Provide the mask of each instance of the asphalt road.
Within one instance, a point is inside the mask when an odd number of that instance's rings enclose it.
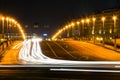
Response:
[[[83,53],[74,48],[70,46],[67,42],[63,41],[43,41],[40,43],[42,51],[46,56],[57,59],[70,60],[85,61],[101,61],[102,59],[89,56],[81,54]]]
[[[120,68],[119,64],[117,62],[113,64],[112,63],[110,64],[103,63],[101,64],[94,64],[94,62],[87,64],[84,63],[86,62],[80,62],[82,63],[71,65],[73,64],[66,65],[68,64],[39,64],[37,65],[33,64],[33,65],[28,64],[10,65],[6,65],[4,64],[0,65],[0,80],[4,79],[8,80],[11,79],[20,80],[27,79],[31,80],[35,79],[42,80],[108,80],[120,80]],[[86,56],[81,53],[82,52],[78,51],[74,48],[70,46],[70,45],[63,41],[56,41],[58,42],[50,41],[44,41],[40,43],[42,50],[43,53],[49,57],[57,59],[70,60],[86,61],[91,60],[96,60],[96,58],[90,56]],[[19,53],[16,50],[14,54],[13,56],[13,54],[14,50],[20,49],[16,47],[11,49],[13,49],[13,51],[9,52],[9,54],[7,57],[7,52],[3,60],[4,61],[9,62],[16,61],[16,58],[15,59],[15,61],[13,57],[18,57],[17,56],[15,53]],[[48,60],[50,60],[49,58]]]

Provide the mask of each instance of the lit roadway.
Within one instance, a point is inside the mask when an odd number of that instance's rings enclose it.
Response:
[[[41,39],[29,39],[31,40],[26,40],[23,42],[18,44],[10,49],[11,50],[7,49],[1,60],[1,64],[4,64],[4,65],[0,65],[0,78],[3,79],[15,79],[13,78],[20,79],[49,79],[54,80],[54,79],[58,80],[58,78],[76,79],[83,79],[102,80],[107,80],[105,79],[114,80],[118,80],[120,75],[119,76],[120,70],[120,62],[97,61],[84,61],[84,59],[87,60],[94,60],[96,56],[89,55],[86,52],[90,52],[85,50],[87,49],[88,49],[90,50],[93,45],[89,45],[89,47],[88,48],[87,43],[82,42],[84,43],[81,44],[82,46],[79,47],[87,47],[87,48],[86,49],[82,48],[81,49],[80,51],[84,50],[85,52],[85,53],[81,52],[80,53],[76,52],[75,53],[77,54],[74,54],[74,48],[69,48],[68,48],[69,46],[65,44],[67,43],[57,42],[41,42]],[[78,42],[70,41],[70,42],[72,46],[74,45],[79,52],[78,45],[80,45]],[[95,51],[91,50],[91,54],[98,52],[96,51],[100,52],[96,49],[96,46],[93,47],[97,50]],[[83,58],[77,58],[81,56],[86,56],[84,55],[88,55],[87,57]],[[15,65],[5,65],[5,63],[6,61],[6,64],[13,64]],[[50,54],[47,50],[51,51],[52,54]],[[119,58],[119,54],[115,52],[113,53],[118,55]],[[69,52],[69,49],[71,49],[71,51],[72,53]],[[75,43],[79,44],[75,46]],[[58,47],[58,53],[56,50]],[[100,57],[100,61],[102,58],[103,57]],[[101,48],[97,48],[100,50],[101,50]],[[86,46],[84,46],[82,44],[83,44],[86,45]],[[75,61],[75,60],[79,60],[80,61]],[[46,46],[47,48],[43,47]],[[117,56],[112,56],[115,57]],[[106,49],[105,51],[107,51]],[[110,51],[109,49],[108,51]],[[106,53],[107,55],[107,52]],[[79,55],[80,54],[82,55]]]
[[[21,48],[23,44],[22,41],[17,41],[15,42],[10,46],[7,48],[8,49],[3,52],[2,53],[0,61],[0,64],[18,64],[19,63],[18,56],[19,51]]]

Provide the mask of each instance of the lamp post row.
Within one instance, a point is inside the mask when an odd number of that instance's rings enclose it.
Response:
[[[1,32],[0,43],[2,45],[0,45],[2,48],[3,51],[4,49],[4,43],[5,41],[7,46],[9,45],[9,41],[11,45],[12,41],[16,40],[15,39],[15,36],[18,32],[15,31],[18,30],[21,32],[23,38],[25,38],[24,32],[23,31],[20,25],[15,19],[8,17],[0,16],[1,26],[1,30],[2,28]]]
[[[82,34],[82,36],[84,40],[84,34],[82,33],[85,33],[84,29],[85,27],[85,23],[87,23],[87,27],[89,27],[88,32],[88,36],[90,39],[90,34],[94,35],[93,36],[93,41],[95,44],[95,31],[96,23],[96,19],[94,16],[90,22],[90,19],[89,18],[85,19],[83,19],[80,21],[73,22],[69,24],[62,28],[61,30],[64,28],[64,32],[66,30],[68,30],[67,33],[68,31],[67,36],[68,37],[70,37],[70,29],[69,31],[70,27],[72,29],[71,32],[72,30],[72,35],[74,35],[74,31],[73,30],[74,26],[77,26],[79,31],[78,33],[80,37]],[[105,28],[104,30],[105,26],[106,17],[102,17],[101,19],[102,23],[102,36],[103,34],[102,39],[103,46],[104,46],[105,36]],[[114,47],[116,50],[116,24],[117,16],[113,16],[112,18],[114,25],[114,29],[113,27],[114,31],[113,29],[114,35]],[[61,33],[62,35],[62,30],[58,35],[58,32],[56,37],[54,34],[53,39],[54,39],[60,35]],[[90,26],[89,25],[91,24],[89,24],[92,20],[92,24],[91,33],[90,32]],[[80,23],[82,25],[80,28]]]

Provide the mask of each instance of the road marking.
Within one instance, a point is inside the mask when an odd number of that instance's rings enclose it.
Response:
[[[56,57],[58,57],[55,52],[50,45],[46,42],[52,52],[55,56]]]
[[[56,44],[61,48],[69,55],[74,58],[77,58],[72,55],[70,53],[57,43],[55,41],[54,43]]]

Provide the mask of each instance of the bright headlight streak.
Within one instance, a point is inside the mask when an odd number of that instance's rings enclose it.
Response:
[[[117,62],[114,62],[110,61],[112,62],[108,61],[77,61],[63,60],[59,60],[50,58],[46,56],[42,53],[41,48],[39,44],[39,40],[30,40],[26,40],[25,42],[24,40],[23,46],[19,53],[19,59],[22,60],[30,62],[28,64],[32,63],[35,64],[56,64],[69,65],[73,65],[88,64],[92,64],[90,65],[95,64],[120,64],[120,62],[115,61]],[[33,47],[31,42],[31,41],[33,42]],[[32,49],[31,47],[32,46]]]
[[[30,51],[31,44],[30,40],[26,41],[25,41],[23,46],[21,50],[20,49],[19,59],[25,60],[28,61],[29,59],[28,58]]]

